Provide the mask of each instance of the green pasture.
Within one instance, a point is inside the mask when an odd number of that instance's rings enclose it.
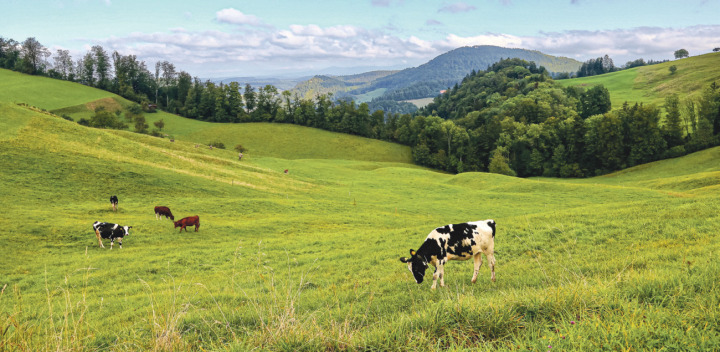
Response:
[[[703,89],[720,78],[720,53],[710,53],[654,65],[638,67],[596,76],[570,79],[557,81],[566,86],[580,86],[587,87],[602,84],[609,90],[613,108],[620,108],[624,102],[652,104],[663,106],[665,97],[675,94],[682,98],[695,97],[699,95]],[[673,75],[669,69],[673,64],[678,69]]]
[[[76,83],[43,77],[30,76],[20,73],[4,69],[0,69],[0,102],[26,103],[32,106],[36,106],[48,110],[52,110],[87,103],[116,95],[109,92],[81,85]]]
[[[285,125],[217,125],[157,113],[152,119],[163,118],[176,142],[128,132],[87,128],[40,111],[0,101],[0,351],[232,351],[265,350],[275,351],[582,350],[720,350],[719,234],[720,223],[719,148],[638,167],[607,176],[581,180],[525,179],[482,173],[445,174],[407,164],[407,150],[378,142]],[[476,284],[471,284],[472,262],[450,262],[446,269],[446,287],[430,290],[430,279],[418,286],[399,257],[418,247],[435,226],[491,218],[496,220],[497,282],[492,283],[485,263]],[[133,226],[121,249],[100,248],[90,224],[97,220]],[[155,205],[169,206],[177,218],[200,215],[200,230],[179,233],[169,220],[156,220],[152,210]],[[220,138],[229,150],[194,146]],[[248,157],[238,162],[234,143],[248,146]],[[113,193],[120,198],[119,212],[112,212],[108,199]]]
[[[288,159],[345,159],[405,163],[412,163],[412,155],[408,147],[382,141],[356,136],[334,133],[302,126],[265,123],[231,124],[219,124],[183,118],[161,111],[155,113],[144,113],[147,123],[152,128],[154,122],[161,120],[166,124],[162,132],[176,140],[197,143],[199,148],[207,148],[210,143],[222,142],[229,151],[239,144],[248,150],[244,156],[250,158],[261,156]],[[82,118],[89,119],[94,113],[96,107],[103,107],[109,111],[121,110],[126,106],[133,103],[117,95],[75,83],[21,74],[10,70],[0,69],[0,103],[5,102],[15,104],[22,103],[48,111],[60,116],[68,116],[77,122]],[[0,119],[0,127],[4,123]]]

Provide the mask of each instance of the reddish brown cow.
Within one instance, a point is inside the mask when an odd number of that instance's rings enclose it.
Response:
[[[174,221],[174,217],[172,213],[168,207],[164,206],[156,206],[154,209],[156,217],[159,220],[163,215],[167,218],[169,218]]]
[[[184,228],[187,233],[186,225],[187,226],[195,226],[195,232],[197,232],[200,225],[199,222],[199,216],[195,216],[187,217],[175,222],[174,223],[175,228],[180,227],[181,227],[180,231],[181,233]]]

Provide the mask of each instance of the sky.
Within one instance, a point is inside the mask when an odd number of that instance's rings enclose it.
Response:
[[[192,0],[0,0],[0,37],[21,42],[33,36],[54,54],[60,49],[69,50],[74,59],[79,59],[94,45],[100,45],[109,53],[116,51],[123,55],[135,55],[152,69],[157,61],[171,61],[177,69],[202,78],[287,76],[337,72],[358,73],[378,69],[400,69],[420,65],[443,53],[462,46],[489,45],[537,50],[547,54],[572,58],[584,61],[609,54],[617,67],[637,58],[657,60],[674,59],[673,52],[684,47],[692,56],[707,53],[720,45],[720,0],[477,0],[473,1],[385,0]]]

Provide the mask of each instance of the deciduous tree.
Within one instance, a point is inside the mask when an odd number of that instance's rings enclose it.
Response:
[[[51,55],[49,50],[33,37],[29,37],[22,43],[20,52],[21,56],[21,71],[30,74],[35,74],[42,73],[46,65],[46,58]]]
[[[675,59],[685,58],[689,56],[689,52],[685,49],[679,49],[674,52],[674,55]]]

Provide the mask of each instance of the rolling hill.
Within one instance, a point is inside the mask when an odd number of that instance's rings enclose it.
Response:
[[[720,53],[709,53],[706,54],[648,66],[643,66],[595,76],[562,80],[557,81],[566,86],[583,86],[604,85],[609,91],[613,107],[620,107],[624,102],[635,103],[650,103],[659,106],[663,106],[665,97],[675,94],[683,98],[694,97],[701,93],[703,89],[720,78]],[[672,75],[669,69],[672,65],[677,67],[677,71]]]
[[[206,145],[216,142],[222,142],[229,150],[239,144],[247,149],[246,157],[263,156],[279,157],[287,159],[320,158],[336,159],[349,158],[356,160],[374,160],[404,163],[412,163],[410,149],[405,146],[351,135],[335,133],[301,126],[264,123],[232,124],[219,124],[183,118],[179,116],[160,111],[144,114],[149,124],[162,119],[165,124],[164,132],[175,139]],[[77,121],[81,118],[88,118],[93,114],[96,107],[101,106],[111,111],[119,110],[132,103],[123,98],[108,92],[74,83],[42,77],[28,76],[0,68],[0,101],[23,103],[53,112],[58,115],[66,115]]]
[[[204,123],[160,114],[179,137],[174,141],[122,131],[87,128],[44,111],[15,104],[24,100],[22,93],[4,91],[0,104],[0,249],[0,350],[65,351],[125,350],[129,351],[266,350],[300,351],[377,350],[416,351],[445,350],[567,350],[720,349],[718,322],[720,264],[715,259],[720,248],[720,188],[720,147],[587,180],[523,179],[484,173],[445,174],[388,159],[358,160],[360,152],[339,150],[309,129],[294,130],[309,155],[300,160],[276,151],[285,130],[274,130],[257,141],[257,154],[238,162],[235,151],[194,147],[206,138],[219,138],[219,129],[230,131],[235,126]],[[479,281],[471,285],[472,261],[448,263],[446,287],[431,291],[427,282],[419,286],[398,258],[417,248],[432,229],[446,224],[491,218],[496,221],[497,282],[491,283],[487,266],[481,267]],[[97,220],[134,226],[121,249],[100,249],[90,224]],[[167,220],[155,220],[154,205],[168,205],[178,217],[200,215],[200,230],[180,233]],[[63,92],[72,106],[92,103],[93,96],[76,85]],[[42,83],[47,90],[26,98],[42,108],[44,94],[58,94],[50,81]],[[119,212],[112,212],[107,199],[113,193],[120,198]],[[387,143],[366,148],[391,148]]]

